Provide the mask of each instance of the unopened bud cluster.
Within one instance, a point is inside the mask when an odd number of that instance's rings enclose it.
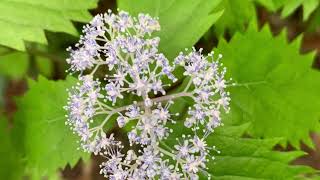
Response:
[[[207,145],[206,139],[221,122],[221,112],[229,110],[229,93],[224,90],[228,84],[224,77],[227,69],[221,67],[221,54],[216,59],[212,53],[207,56],[194,49],[187,54],[181,53],[171,62],[158,49],[160,38],[151,36],[152,32],[161,30],[158,20],[146,14],[140,14],[136,17],[131,17],[127,12],[121,11],[116,15],[109,11],[107,13],[96,16],[83,30],[84,34],[74,48],[67,48],[71,55],[67,61],[71,66],[69,71],[73,73],[79,72],[79,83],[69,90],[68,104],[65,108],[68,112],[68,118],[67,123],[75,133],[80,136],[81,147],[86,151],[104,156],[107,160],[101,164],[101,172],[106,178],[118,180],[127,179],[133,180],[152,179],[174,180],[181,179],[198,179],[200,172],[210,177],[206,172],[206,164],[212,157],[211,153],[215,148]],[[113,134],[108,135],[104,132],[107,125],[110,125],[112,119],[116,119],[117,126],[126,129],[129,147],[125,147]],[[176,67],[183,67],[184,73],[185,86],[181,91],[173,93],[165,93],[171,83],[175,83],[178,79],[172,74]],[[175,103],[180,98],[189,98],[191,106],[187,110],[186,117],[178,113],[172,113]],[[190,133],[177,138],[176,145],[168,146],[165,141],[176,132],[168,126],[173,124],[179,129],[184,128],[190,129]],[[105,77],[97,76],[97,72],[105,72]],[[128,101],[134,99],[125,105],[118,105]]]

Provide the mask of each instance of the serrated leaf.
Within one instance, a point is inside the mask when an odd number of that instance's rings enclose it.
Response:
[[[208,169],[206,171],[211,175],[213,179],[224,180],[236,180],[240,179],[247,180],[275,179],[280,180],[294,179],[303,174],[316,172],[312,168],[305,166],[297,166],[289,165],[290,162],[298,157],[303,156],[305,152],[299,151],[281,152],[272,150],[277,143],[279,143],[280,138],[264,139],[259,139],[243,138],[242,136],[249,124],[243,124],[238,126],[223,126],[216,129],[214,133],[210,135],[207,139],[208,146],[215,146],[220,153],[212,153],[216,160],[210,160],[207,164]],[[189,131],[183,126],[183,122],[172,127],[174,133],[169,138],[166,142],[170,147],[177,141],[174,139]],[[203,174],[201,179],[207,179],[206,175]]]
[[[312,142],[309,136],[310,131],[319,131],[320,103],[319,99],[320,86],[318,82],[320,81],[320,72],[311,68],[314,57],[314,53],[300,55],[300,37],[291,43],[287,42],[285,33],[273,38],[268,26],[259,31],[252,25],[247,32],[243,34],[236,34],[229,43],[221,41],[218,46],[218,52],[224,55],[223,63],[227,67],[229,75],[238,85],[230,88],[231,94],[231,113],[227,115],[227,119],[233,123],[253,122],[249,132],[253,137],[264,137],[268,138],[277,137],[284,137],[283,145],[288,141],[298,148],[301,140],[312,147]]]
[[[257,3],[267,8],[270,12],[275,12],[281,8],[282,8],[282,14],[281,14],[283,18],[287,17],[293,13],[298,7],[303,6],[303,20],[306,21],[319,5],[319,0],[222,0],[217,9],[218,10],[224,9],[223,14],[213,26],[214,32],[218,35],[223,35],[223,33],[228,32],[232,34],[236,32],[242,32],[245,30],[247,23],[257,22],[257,17],[255,3]]]
[[[193,46],[221,15],[222,11],[212,13],[213,9],[219,4],[220,0],[213,1],[203,0],[158,0],[154,1],[144,0],[138,0],[134,1],[130,0],[118,0],[118,8],[129,12],[134,15],[141,13],[148,13],[153,16],[159,17],[161,27],[161,31],[155,35],[161,37],[160,46],[160,51],[164,53],[171,61],[180,51]]]
[[[319,1],[317,0],[292,0],[290,1],[286,0],[288,1],[283,1],[283,5],[282,3],[283,7],[284,5],[281,16],[286,17],[293,13],[298,7],[302,5],[303,9],[303,19],[304,21],[308,19],[311,13],[316,9],[319,4]]]
[[[232,127],[220,127],[224,131],[217,131],[207,139],[209,145],[215,145],[220,152],[219,154],[215,154],[215,161],[209,163],[209,171],[213,176],[214,179],[240,179],[238,178],[247,179],[276,179],[281,180],[292,179],[305,173],[309,173],[313,171],[312,169],[306,166],[294,166],[288,165],[291,161],[305,154],[301,151],[282,152],[272,151],[273,147],[279,142],[279,139],[254,139],[237,137],[229,134],[229,128],[238,128],[231,126]],[[242,128],[242,126],[238,127]]]
[[[311,16],[307,25],[307,32],[315,32],[319,30],[320,26],[320,8],[317,8],[312,16]]]
[[[65,116],[66,112],[63,108],[67,102],[67,94],[66,89],[75,84],[76,80],[73,78],[68,78],[64,81],[50,81],[40,76],[37,82],[29,83],[29,91],[22,97],[17,99],[18,110],[14,118],[14,127],[15,143],[24,154],[28,171],[34,176],[38,177],[55,174],[58,168],[62,168],[69,164],[73,166],[77,163],[80,158],[86,158],[90,155],[85,153],[76,149],[80,146],[77,142],[78,138],[72,132],[65,124],[66,117]]]
[[[303,7],[303,20],[305,21],[308,19],[312,12],[316,11],[315,10],[319,5],[319,0],[256,0],[270,10],[275,11],[281,8],[282,8],[281,16],[285,18],[292,14],[293,12],[301,6]]]
[[[86,22],[92,17],[87,10],[96,7],[96,0],[52,0],[48,1],[38,0],[0,0],[0,44],[9,47],[19,50],[25,50],[24,41],[30,41],[45,44],[47,43],[43,29],[44,30],[48,30],[56,32],[65,32],[70,34],[77,35],[77,32],[72,23],[71,20]]]
[[[240,31],[244,31],[245,29],[245,25],[249,23],[248,22],[252,21],[256,21],[256,12],[254,4],[254,0],[222,0],[222,1],[219,5],[218,10],[222,9],[224,12],[214,25],[214,31],[219,35],[223,35],[224,32],[227,31],[232,34],[235,32]]]

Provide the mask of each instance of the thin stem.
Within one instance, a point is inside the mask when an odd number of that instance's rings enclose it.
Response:
[[[171,153],[168,151],[160,147],[158,147],[158,150],[162,153],[172,158],[172,159],[176,159],[176,156],[172,153]]]
[[[170,157],[175,160],[179,163],[185,163],[186,161],[182,159],[176,157],[176,155],[158,146],[159,147],[157,147],[160,152]]]
[[[101,125],[98,126],[99,129],[102,129],[103,127],[107,122],[113,114],[109,114],[101,124]]]
[[[268,82],[266,81],[257,81],[253,82],[241,83],[236,83],[228,86],[244,86],[249,87],[247,86],[256,85],[265,84]]]
[[[170,147],[162,141],[159,143],[169,150],[172,150],[172,148]]]
[[[189,80],[188,84],[187,85],[183,91],[183,92],[187,92],[189,89],[192,83],[193,79],[193,78],[192,76]]]
[[[182,92],[178,93],[170,95],[163,96],[156,98],[151,99],[152,102],[161,102],[170,100],[175,99],[181,97],[193,97],[193,93],[185,92]]]
[[[163,96],[151,99],[152,102],[154,103],[166,101],[174,99],[181,97],[193,97],[193,94],[188,92],[183,92],[179,93],[170,95]],[[124,106],[121,107],[117,108],[116,108],[111,111],[110,110],[110,114],[112,114],[126,110],[127,108],[131,106],[132,105],[128,105]],[[136,103],[137,106],[144,106],[144,101],[141,101]]]
[[[92,76],[97,70],[101,64],[97,64],[93,70],[89,75],[91,75]]]
[[[115,109],[111,107],[104,103],[100,101],[97,101],[99,105],[100,105],[110,110],[114,110]]]

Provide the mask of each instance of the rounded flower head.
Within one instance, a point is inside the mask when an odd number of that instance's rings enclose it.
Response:
[[[214,148],[207,144],[206,139],[221,122],[220,111],[229,111],[229,93],[225,91],[228,84],[224,77],[226,69],[221,68],[220,61],[221,57],[215,59],[212,54],[205,56],[199,51],[193,50],[185,55],[182,51],[175,59],[173,65],[158,49],[160,38],[151,36],[154,31],[160,31],[159,21],[147,14],[140,14],[136,17],[131,17],[127,12],[121,11],[116,15],[109,11],[104,14],[97,15],[83,30],[84,34],[74,48],[68,48],[70,55],[66,62],[70,64],[69,72],[79,73],[79,83],[69,90],[68,104],[65,108],[68,112],[68,118],[67,123],[74,132],[80,136],[81,147],[86,151],[105,156],[107,160],[101,164],[101,172],[106,178],[119,180],[126,179],[197,179],[200,172],[205,172],[210,153]],[[127,137],[131,147],[126,153],[122,144],[113,134],[107,136],[104,129],[111,123],[111,119],[115,119],[117,127],[129,129]],[[182,91],[175,93],[167,93],[167,88],[177,80],[173,73],[174,69],[179,66],[184,68],[184,80],[187,84]],[[175,126],[184,126],[191,129],[191,134],[181,136],[178,140],[176,145],[170,146],[166,145],[166,140],[175,131],[168,127],[173,124]],[[183,97],[191,98],[193,104],[186,112],[174,113],[175,101]],[[96,72],[106,72],[103,76]],[[183,120],[182,114],[188,114]]]

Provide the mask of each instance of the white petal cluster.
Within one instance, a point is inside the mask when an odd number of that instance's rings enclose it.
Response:
[[[74,48],[68,48],[71,57],[66,60],[71,66],[69,71],[73,73],[79,72],[79,83],[69,90],[68,104],[65,108],[68,112],[66,124],[70,126],[74,133],[79,134],[82,150],[105,156],[107,160],[101,164],[101,174],[110,179],[119,180],[164,179],[162,180],[198,179],[199,173],[204,173],[210,177],[206,172],[206,164],[211,157],[210,152],[216,149],[207,145],[206,139],[213,131],[217,127],[221,125],[221,111],[229,112],[229,93],[225,91],[228,83],[225,79],[226,69],[222,68],[220,62],[221,56],[215,59],[213,53],[206,56],[202,55],[201,51],[192,50],[189,54],[180,53],[174,60],[174,64],[170,64],[164,54],[158,52],[159,38],[150,35],[155,31],[160,31],[160,26],[158,20],[146,14],[139,14],[136,18],[131,16],[126,12],[120,11],[117,15],[108,10],[108,13],[97,15],[83,30],[84,34]],[[186,87],[180,92],[167,94],[168,81],[173,83],[177,81],[173,73],[177,66],[185,68],[184,78],[187,83]],[[110,125],[112,119],[115,119],[119,128],[126,128],[129,147],[125,147],[113,134],[107,136],[105,132],[106,126]],[[190,129],[190,134],[183,135],[177,139],[177,144],[170,147],[164,141],[174,132],[168,125],[180,126],[176,121],[181,121],[184,126]],[[193,104],[188,108],[187,117],[171,112],[175,107],[175,100],[184,97],[190,98]],[[105,72],[103,77],[97,75],[98,72]],[[125,105],[121,102],[129,102],[128,98],[132,99],[130,103]]]

